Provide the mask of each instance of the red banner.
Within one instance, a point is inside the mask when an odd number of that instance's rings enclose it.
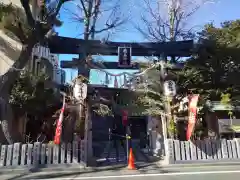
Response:
[[[122,124],[125,126],[127,126],[128,120],[128,111],[127,110],[123,110],[122,113]]]
[[[60,144],[61,135],[62,131],[62,123],[64,115],[65,105],[65,99],[64,97],[63,104],[59,118],[57,124],[55,133],[54,142],[56,144]]]
[[[192,133],[193,133],[197,118],[197,105],[199,97],[199,95],[191,95],[189,99],[189,110],[188,123],[187,132],[186,136],[187,140],[190,140]]]

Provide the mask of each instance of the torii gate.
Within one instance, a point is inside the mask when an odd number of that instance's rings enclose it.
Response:
[[[87,54],[96,55],[100,54],[102,55],[119,56],[119,62],[103,62],[104,69],[126,69],[139,70],[139,63],[131,63],[130,56],[159,56],[163,54],[166,57],[170,56],[173,57],[188,57],[192,55],[193,51],[194,44],[192,40],[187,41],[165,42],[158,43],[156,42],[142,42],[138,43],[120,42],[102,42],[99,40],[87,40],[87,41],[80,39],[57,36],[54,36],[49,40],[48,45],[52,53],[61,54],[77,54],[81,56],[83,54]],[[87,145],[85,152],[89,153],[85,157],[85,163],[87,164],[88,160],[92,157],[92,147],[91,118],[89,118],[87,113],[85,116],[85,135],[84,139]],[[73,58],[72,61],[66,60],[61,61],[61,68],[78,68],[78,73],[84,76],[88,70],[85,65],[85,61],[79,57],[79,59]],[[127,63],[124,65],[122,61],[124,59],[123,55],[128,51]],[[96,67],[98,66],[96,63]]]

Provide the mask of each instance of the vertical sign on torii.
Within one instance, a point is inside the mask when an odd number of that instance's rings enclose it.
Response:
[[[132,49],[131,47],[118,47],[118,66],[121,67],[131,67],[131,63]]]

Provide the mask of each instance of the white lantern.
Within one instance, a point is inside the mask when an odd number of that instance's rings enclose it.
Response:
[[[172,80],[167,80],[169,81],[165,81],[163,87],[164,85],[164,92],[165,96],[175,96],[176,94],[176,83]]]
[[[73,94],[75,99],[79,101],[86,99],[87,95],[87,85],[86,83],[82,83],[80,80],[76,80],[73,90]]]

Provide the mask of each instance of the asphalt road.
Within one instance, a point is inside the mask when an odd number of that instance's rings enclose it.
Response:
[[[55,180],[59,179],[64,180],[100,180],[98,179],[108,180],[112,179],[117,180],[160,180],[158,179],[165,180],[239,180],[240,174],[240,166],[237,165],[227,166],[190,166],[186,167],[184,166],[170,167],[158,168],[160,167],[151,166],[134,171],[132,169],[131,171],[124,168],[120,168],[107,170],[94,170],[85,172],[74,169],[60,169],[56,171],[44,170],[40,170],[36,172],[31,172],[27,171],[23,172],[17,171],[1,172],[0,169],[0,174],[1,180],[23,180],[34,179]]]

